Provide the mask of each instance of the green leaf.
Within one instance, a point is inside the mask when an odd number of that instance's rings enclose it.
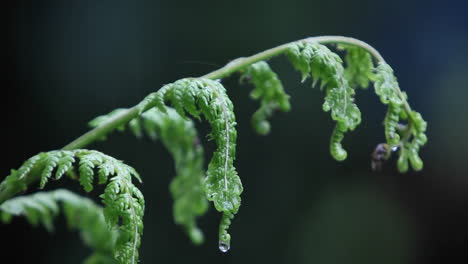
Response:
[[[40,223],[49,231],[53,231],[53,220],[58,214],[61,206],[63,210],[68,224],[71,229],[79,231],[82,239],[94,252],[92,256],[88,258],[86,263],[116,263],[112,255],[118,235],[117,230],[108,228],[104,218],[102,208],[89,199],[80,196],[64,189],[54,190],[56,191],[44,192],[39,192],[34,194],[22,196],[11,199],[0,205],[0,210],[3,216],[25,216],[34,223]],[[100,260],[106,260],[107,262],[95,262],[98,255]],[[5,223],[8,218],[2,220]]]
[[[346,66],[344,74],[350,85],[354,89],[359,87],[364,88],[368,88],[370,82],[375,79],[374,71],[374,67],[371,55],[364,48],[357,46],[340,44],[338,47],[341,49],[346,50],[346,54],[345,59]]]
[[[287,55],[294,67],[298,70],[302,72],[303,81],[310,76],[313,78],[313,87],[320,81],[321,89],[326,88],[325,101],[323,105],[323,110],[327,112],[330,111],[332,117],[337,123],[330,142],[330,150],[331,154],[336,160],[341,161],[345,159],[347,155],[341,143],[344,137],[344,133],[350,130],[354,130],[361,121],[361,113],[354,101],[354,97],[355,91],[350,86],[342,64],[343,63],[340,57],[325,46],[317,43],[303,42],[297,42],[290,45]]]
[[[286,112],[290,110],[289,96],[285,92],[282,84],[275,72],[273,72],[267,63],[263,61],[261,61],[247,67],[241,77],[241,80],[247,80],[255,86],[250,95],[252,99],[261,101],[261,107],[252,115],[252,124],[258,134],[264,135],[268,134],[270,130],[270,125],[267,119],[272,115],[275,110],[279,110]]]
[[[410,164],[414,171],[420,171],[423,167],[423,162],[419,156],[419,148],[427,143],[427,137],[425,133],[427,125],[420,114],[410,109],[406,94],[401,92],[396,78],[391,67],[384,63],[380,63],[376,70],[376,81],[374,85],[376,93],[380,96],[381,102],[388,105],[387,114],[384,121],[386,141],[392,148],[396,147],[400,148],[397,166],[400,172],[405,173],[408,169]],[[401,120],[407,124],[400,124]]]
[[[388,64],[384,63],[380,63],[376,69],[377,73],[376,74],[376,80],[374,85],[376,94],[380,97],[382,104],[390,104],[394,106],[400,106],[404,103],[398,92],[399,90],[399,86],[396,78],[393,74],[393,70]]]
[[[173,210],[175,222],[183,226],[186,232],[195,244],[199,244],[203,242],[203,235],[196,225],[196,218],[206,212],[208,207],[208,202],[205,196],[204,189],[204,179],[205,175],[203,167],[204,161],[203,149],[199,142],[198,136],[193,122],[190,120],[181,116],[171,107],[165,106],[166,113],[161,112],[159,108],[154,108],[150,109],[131,121],[128,126],[134,131],[143,131],[153,140],[160,139],[164,145],[169,151],[175,160],[176,175],[170,185],[170,189],[174,202]],[[197,95],[193,92],[187,93],[182,93],[184,100],[188,101],[187,112],[191,114],[198,114],[199,110],[196,104],[195,98],[189,98]],[[104,163],[99,166],[99,181],[107,182],[107,175],[112,173],[110,164]],[[101,116],[97,117],[104,122],[111,117]],[[151,100],[147,103],[151,104]]]
[[[89,151],[79,151],[78,155],[80,159],[79,163],[80,183],[83,187],[86,192],[89,192],[93,190],[94,180],[94,169],[96,165],[102,163],[103,160],[100,154]]]
[[[347,157],[347,153],[345,149],[343,148],[341,143],[344,137],[344,132],[346,131],[342,131],[338,124],[336,125],[332,133],[331,139],[330,142],[330,152],[334,159],[338,161],[342,161],[346,159]]]
[[[170,152],[175,160],[176,176],[172,181],[170,185],[170,191],[175,202],[173,207],[174,215],[174,219],[176,223],[183,225],[188,235],[195,244],[199,244],[203,242],[203,235],[196,226],[196,218],[207,211],[208,205],[203,188],[204,175],[203,166],[203,150],[199,142],[198,137],[193,122],[183,118],[175,111],[171,108],[167,106],[167,115],[155,109],[151,109],[143,114],[141,118],[147,122],[151,122],[157,130],[156,134],[158,134],[163,143]]]
[[[40,183],[40,188],[44,188],[49,179],[52,175],[52,173],[53,169],[57,167],[59,160],[61,156],[61,152],[53,151],[51,151],[40,161],[43,165],[44,167],[42,171]]]
[[[41,153],[39,154],[34,156],[30,158],[19,168],[17,173],[18,173],[17,177],[21,180],[22,179],[27,175],[38,161],[42,158]]]
[[[75,161],[75,159],[72,152],[68,151],[64,151],[62,157],[59,159],[58,164],[57,172],[55,178],[57,180],[61,179],[63,175],[69,171],[73,166],[73,164]]]
[[[132,184],[132,176],[141,181],[137,172],[131,167],[109,156],[94,150],[79,149],[70,151],[57,150],[38,154],[32,158],[22,166],[24,174],[25,167],[30,167],[33,159],[37,169],[29,168],[29,173],[33,172],[41,175],[42,188],[46,184],[53,170],[57,169],[58,176],[71,169],[74,160],[79,164],[80,183],[86,191],[92,191],[94,183],[94,169],[98,168],[99,183],[103,184],[109,181],[102,196],[106,206],[104,210],[106,218],[112,229],[118,230],[119,236],[112,250],[114,256],[119,263],[138,263],[138,251],[143,230],[144,199],[142,193]],[[20,202],[12,203],[12,207],[6,207],[9,213],[22,212],[33,225],[41,223],[48,229],[52,230],[52,218],[56,211],[52,201],[45,196],[38,195],[31,199],[19,200]],[[67,199],[64,210],[71,228],[80,227],[84,223],[81,214],[70,205],[71,201],[78,203],[79,201],[60,191],[58,199]],[[7,182],[21,186],[25,185],[24,178],[19,180],[17,172],[13,170],[12,173],[2,185]],[[87,239],[94,234],[84,232],[83,239],[86,243],[95,243]],[[93,221],[89,219],[85,221],[90,227],[95,225]],[[101,237],[102,240],[108,241],[110,237]],[[22,208],[17,206],[21,201],[23,204]]]
[[[400,111],[402,111],[400,107],[392,105],[388,105],[387,113],[384,120],[385,128],[385,135],[387,143],[391,146],[396,146],[399,144],[400,140],[400,135],[399,135],[397,130],[398,130],[400,115]]]
[[[240,179],[233,164],[235,157],[235,149],[237,134],[235,128],[236,124],[233,109],[233,105],[226,93],[225,89],[219,82],[208,79],[200,78],[186,78],[164,86],[155,94],[151,94],[142,106],[155,105],[161,108],[162,100],[169,103],[174,106],[179,114],[183,115],[186,111],[197,117],[198,113],[202,114],[206,120],[210,123],[212,130],[210,134],[212,138],[216,143],[217,147],[208,166],[207,176],[204,183],[204,190],[207,196],[208,200],[213,201],[216,209],[221,212],[234,215],[239,209],[241,201],[240,195],[243,189]],[[192,104],[196,101],[196,105]]]

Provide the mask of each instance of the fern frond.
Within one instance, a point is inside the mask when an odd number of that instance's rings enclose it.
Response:
[[[21,167],[18,171],[17,174],[18,179],[23,179],[27,173],[28,174],[31,171],[36,163],[41,159],[40,155],[36,155],[26,161]]]
[[[89,248],[96,252],[84,263],[116,263],[112,256],[118,234],[116,230],[109,229],[105,221],[102,208],[89,199],[82,197],[67,190],[62,189],[48,192],[42,192],[18,197],[8,200],[0,206],[0,210],[2,215],[2,219],[8,219],[12,216],[25,216],[31,224],[37,225],[39,222],[49,231],[53,231],[53,219],[58,215],[60,205],[66,218],[69,228],[79,231],[82,239]],[[104,262],[95,260],[98,255],[100,260],[108,259]]]
[[[78,153],[79,163],[79,171],[80,175],[79,179],[80,183],[86,192],[89,192],[93,190],[94,180],[94,169],[96,165],[103,163],[103,159],[100,152],[88,152],[84,151]]]
[[[332,133],[330,143],[330,151],[332,155],[336,160],[341,161],[346,159],[347,155],[347,151],[343,148],[341,143],[344,138],[344,132],[342,128],[341,129],[339,125],[336,125]]]
[[[390,104],[396,107],[401,107],[404,103],[402,98],[400,96],[398,91],[399,89],[399,85],[395,76],[394,75],[393,70],[388,64],[384,63],[380,63],[376,69],[376,79],[374,87],[375,89],[375,93],[379,96],[382,103],[387,105]]]
[[[289,97],[284,91],[281,81],[264,60],[286,53],[294,67],[302,73],[302,82],[311,77],[313,87],[320,83],[320,89],[326,91],[322,110],[329,112],[336,123],[330,141],[330,153],[338,161],[346,159],[347,153],[342,144],[345,132],[354,130],[361,121],[361,112],[353,101],[356,87],[368,88],[370,82],[375,81],[375,91],[388,109],[384,122],[386,142],[379,145],[373,155],[374,160],[379,161],[390,158],[391,152],[399,149],[398,167],[401,172],[407,171],[410,165],[415,170],[422,170],[423,164],[418,153],[427,140],[425,133],[427,125],[419,113],[411,110],[405,93],[401,92],[392,70],[377,51],[369,45],[359,40],[338,36],[322,36],[309,38],[276,47],[249,57],[233,60],[225,66],[200,78],[186,78],[164,86],[158,91],[149,95],[140,104],[129,109],[118,109],[91,122],[95,129],[85,134],[64,147],[67,151],[53,151],[39,154],[29,159],[17,170],[12,170],[10,175],[0,185],[0,201],[2,202],[23,190],[31,183],[40,178],[40,188],[44,187],[51,178],[61,179],[66,173],[76,179],[75,172],[79,173],[79,182],[87,192],[93,190],[97,175],[98,184],[109,183],[101,197],[105,206],[99,213],[101,223],[105,221],[116,236],[109,241],[109,236],[103,239],[111,244],[104,255],[99,250],[87,259],[85,263],[112,263],[108,252],[120,263],[136,263],[143,230],[144,197],[132,182],[132,177],[140,178],[135,170],[122,162],[96,151],[77,149],[106,136],[112,130],[124,130],[127,125],[138,138],[146,134],[153,139],[160,138],[174,157],[177,175],[169,187],[174,198],[174,217],[176,222],[184,226],[191,239],[198,244],[204,239],[196,226],[196,217],[207,211],[207,199],[213,202],[216,209],[223,213],[219,228],[219,249],[224,252],[229,250],[231,236],[227,233],[232,220],[240,207],[243,188],[234,166],[237,133],[233,105],[220,82],[212,80],[224,78],[239,70],[255,87],[250,96],[261,103],[260,108],[253,114],[252,123],[259,134],[267,134],[271,128],[267,120],[275,110],[289,111]],[[65,196],[63,208],[70,223],[80,228],[83,222],[85,230],[91,230],[91,225],[96,228],[95,221],[86,221],[77,209],[83,202],[71,203],[72,198],[62,193],[51,196],[44,194],[36,194],[33,199],[13,200],[11,204],[5,203],[7,213],[0,214],[2,220],[8,221],[12,214],[24,214],[31,223],[44,225],[49,230],[53,229],[52,221],[58,212],[57,197]],[[208,166],[207,177],[203,177],[203,151],[198,142],[196,133],[187,113],[197,119],[205,118],[211,126],[212,130],[209,136],[216,142],[216,149]],[[337,47],[346,51],[345,61],[325,46],[318,43],[348,43]],[[84,240],[96,248],[104,241],[94,242],[93,234],[83,235]],[[380,63],[375,70],[371,55]],[[374,169],[381,165],[373,164]]]
[[[326,92],[325,101],[323,105],[323,110],[327,112],[330,111],[333,120],[337,121],[330,143],[330,150],[331,154],[336,160],[340,161],[345,159],[347,155],[341,144],[345,132],[349,130],[354,130],[361,121],[361,115],[360,111],[354,102],[354,97],[355,91],[351,87],[346,77],[341,58],[330,50],[325,46],[317,43],[301,42],[297,42],[290,45],[288,52],[288,56],[291,62],[296,69],[302,72],[303,82],[309,77],[313,77],[313,87],[320,81],[320,89],[326,88]]]
[[[385,63],[380,63],[376,69],[376,80],[374,85],[376,94],[378,94],[382,103],[388,105],[387,115],[384,121],[386,141],[389,146],[393,149],[399,148],[399,157],[397,162],[397,166],[400,172],[406,172],[410,163],[413,170],[420,171],[423,167],[423,163],[419,155],[419,150],[427,141],[427,137],[425,133],[427,125],[420,114],[410,109],[407,100],[406,94],[400,92],[399,85],[391,67]],[[408,124],[401,129],[400,120],[406,121]]]
[[[289,95],[284,92],[284,89],[282,83],[275,72],[270,67],[266,62],[261,61],[247,67],[241,77],[241,80],[246,80],[255,86],[250,95],[250,97],[255,100],[261,100],[261,107],[252,115],[252,124],[258,134],[265,135],[269,133],[270,129],[270,123],[266,120],[272,115],[274,111],[278,109],[284,112],[290,111]]]
[[[344,59],[346,66],[344,74],[350,85],[354,89],[360,87],[365,89],[368,88],[370,82],[375,80],[374,67],[371,55],[364,48],[357,46],[341,44],[337,47],[342,50],[346,50],[346,54]]]
[[[384,120],[385,128],[385,137],[388,145],[391,146],[396,146],[399,144],[400,140],[400,136],[398,133],[398,129],[400,117],[400,113],[403,109],[399,106],[397,106],[390,104],[387,109],[387,113]]]
[[[203,149],[199,142],[196,130],[192,122],[181,117],[176,111],[171,108],[167,107],[167,115],[156,109],[151,109],[142,114],[141,118],[144,125],[144,129],[148,135],[153,134],[158,134],[164,145],[170,152],[175,160],[176,176],[172,181],[170,185],[170,189],[174,202],[173,210],[175,222],[183,226],[191,239],[195,244],[199,244],[203,242],[203,233],[197,228],[196,221],[197,217],[204,214],[208,208],[208,204],[203,189],[204,175],[203,162],[204,164]]]
[[[136,263],[138,260],[138,250],[140,243],[143,230],[144,199],[141,193],[133,184],[131,178],[134,177],[141,181],[137,172],[129,166],[109,156],[97,151],[91,150],[80,149],[68,151],[58,150],[38,154],[27,161],[17,171],[27,171],[33,172],[29,165],[33,162],[39,171],[33,171],[41,175],[41,188],[47,183],[51,176],[53,171],[56,170],[58,175],[71,169],[74,163],[78,163],[79,177],[80,183],[87,192],[93,190],[95,169],[99,169],[99,183],[103,184],[109,181],[102,196],[103,201],[106,206],[104,210],[105,216],[111,227],[119,230],[120,236],[116,243],[114,254],[119,263]],[[40,218],[37,213],[45,205],[38,202],[29,205],[37,209],[27,211],[30,222],[35,223],[42,220],[44,225],[50,225],[50,219],[44,218]],[[16,171],[12,171],[12,175],[6,178],[22,182],[25,178],[19,178]]]
[[[41,164],[42,162],[43,166],[40,183],[40,188],[44,188],[44,187],[52,175],[52,173],[53,169],[57,167],[59,160],[62,156],[62,152],[58,151],[52,151],[47,154],[46,156],[44,153],[42,160],[41,158]]]
[[[123,164],[115,164],[116,175],[110,179],[110,181],[101,197],[105,205],[104,214],[108,223],[112,226],[117,226],[120,234],[116,244],[115,253],[115,257],[119,263],[137,263],[139,257],[138,252],[141,242],[141,236],[143,231],[144,199],[142,193],[131,183],[131,174]]]
[[[67,153],[61,157],[58,162],[58,166],[55,178],[57,180],[61,179],[63,175],[70,171],[72,168],[75,161],[75,159],[71,152],[65,152],[63,153]]]
[[[173,213],[175,222],[183,226],[188,235],[195,244],[199,244],[203,242],[203,234],[197,227],[196,222],[196,218],[202,215],[207,211],[208,205],[203,188],[204,176],[204,168],[203,170],[204,158],[203,149],[199,141],[196,129],[192,121],[182,117],[171,107],[165,106],[165,113],[155,108],[149,110],[129,122],[128,126],[136,137],[141,137],[144,133],[153,140],[160,138],[165,147],[169,150],[175,161],[176,176],[172,181],[170,185],[170,190],[174,200]],[[105,116],[96,117],[90,124],[97,126],[107,121],[111,116]]]
[[[224,214],[233,215],[238,211],[241,201],[240,195],[243,189],[240,179],[233,164],[235,157],[235,150],[237,134],[235,127],[236,124],[233,109],[233,105],[226,93],[225,89],[219,82],[208,79],[200,78],[186,78],[164,86],[157,92],[149,95],[139,107],[144,110],[148,104],[154,103],[160,110],[167,111],[167,107],[162,103],[167,102],[173,105],[178,113],[185,118],[185,111],[197,118],[201,113],[211,125],[212,131],[210,134],[211,138],[215,140],[217,147],[209,164],[205,181],[204,187],[208,200],[213,201],[216,209]],[[227,237],[220,235],[220,241]]]

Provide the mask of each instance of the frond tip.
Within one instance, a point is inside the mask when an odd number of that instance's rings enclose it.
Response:
[[[320,81],[320,89],[326,88],[326,92],[325,101],[323,105],[323,110],[327,112],[330,111],[333,120],[337,123],[332,136],[330,144],[330,150],[331,154],[336,160],[341,161],[345,159],[347,155],[341,144],[345,132],[349,130],[354,130],[361,121],[361,113],[354,101],[354,97],[355,91],[351,87],[346,77],[345,72],[341,58],[330,50],[325,46],[317,43],[301,42],[297,42],[290,45],[287,55],[294,67],[298,70],[302,72],[302,78],[304,82],[308,77],[313,77],[313,87]]]
[[[397,165],[400,172],[407,172],[409,163],[414,170],[422,170],[423,164],[418,153],[420,147],[426,143],[427,139],[425,132],[427,125],[420,115],[409,107],[406,94],[400,91],[398,83],[391,67],[382,60],[375,69],[370,53],[361,47],[349,45],[339,45],[338,48],[347,51],[345,58],[347,68],[343,68],[343,63],[340,57],[325,46],[314,42],[300,41],[290,44],[287,53],[288,57],[295,68],[302,72],[303,81],[312,76],[314,87],[320,80],[320,89],[326,87],[326,95],[322,110],[331,112],[332,119],[336,121],[336,125],[331,137],[330,148],[331,155],[338,161],[346,159],[347,155],[341,143],[344,137],[344,133],[350,130],[354,130],[361,121],[361,114],[354,101],[354,94],[357,87],[367,88],[370,82],[374,81],[374,88],[382,103],[388,106],[387,114],[384,121],[386,142],[391,151],[399,150],[399,157]],[[407,125],[400,124],[400,120],[407,121]],[[387,160],[391,155],[384,155]]]
[[[120,234],[115,247],[114,255],[119,263],[136,263],[138,260],[138,250],[140,243],[143,230],[144,199],[142,193],[132,184],[132,176],[141,181],[137,172],[131,167],[122,162],[100,152],[92,150],[79,149],[77,150],[66,151],[60,150],[40,153],[26,161],[17,171],[12,171],[11,179],[25,186],[25,178],[28,173],[37,173],[40,177],[40,187],[44,187],[52,176],[54,171],[56,171],[56,179],[60,179],[62,175],[68,173],[73,174],[73,165],[77,163],[78,167],[80,183],[87,193],[92,190],[95,183],[95,171],[98,172],[99,180],[99,184],[109,183],[106,187],[103,195],[101,196],[105,205],[104,212],[106,220],[112,228],[117,228]],[[17,172],[25,172],[29,172],[20,174]],[[47,225],[46,221],[43,225]]]
[[[391,149],[399,149],[399,157],[397,162],[397,166],[400,172],[407,172],[410,164],[414,171],[420,171],[423,167],[423,162],[419,155],[419,149],[428,141],[425,132],[427,128],[427,124],[419,113],[411,110],[408,103],[406,94],[401,92],[396,78],[393,73],[393,69],[386,63],[380,63],[376,69],[376,73],[375,92],[379,95],[382,102],[388,106],[387,114],[384,121],[386,140]],[[400,124],[400,120],[408,122],[406,124]]]
[[[274,111],[278,109],[284,112],[289,111],[291,107],[289,101],[289,96],[285,92],[281,81],[275,73],[266,62],[261,61],[247,67],[241,77],[241,81],[245,80],[253,84],[255,87],[250,94],[250,97],[255,100],[261,100],[261,107],[252,115],[252,124],[258,134],[265,135],[269,133],[270,129],[270,124],[267,119],[272,115]]]

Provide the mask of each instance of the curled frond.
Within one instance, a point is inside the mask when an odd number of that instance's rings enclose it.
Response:
[[[332,155],[336,160],[341,161],[346,159],[347,158],[347,154],[346,150],[342,147],[342,143],[341,143],[344,138],[344,133],[343,128],[342,128],[338,125],[336,125],[332,133],[330,141],[330,151]]]
[[[425,133],[427,125],[420,114],[410,109],[407,100],[406,94],[401,92],[396,78],[393,73],[393,69],[386,63],[380,63],[376,70],[376,81],[374,85],[375,91],[379,96],[383,104],[389,105],[386,117],[384,121],[386,140],[388,145],[393,149],[399,148],[399,156],[397,166],[400,172],[407,172],[410,163],[413,169],[419,172],[423,167],[423,163],[419,155],[419,150],[427,141],[427,137]],[[404,121],[408,124],[400,124],[400,120]]]
[[[385,135],[387,143],[390,146],[396,146],[399,144],[400,140],[400,136],[398,133],[398,129],[400,117],[400,113],[402,110],[402,108],[398,106],[392,105],[390,104],[387,109],[387,113],[384,120],[385,128]]]
[[[346,77],[341,58],[330,50],[325,46],[317,43],[301,42],[297,42],[290,45],[288,52],[288,56],[291,62],[296,69],[302,72],[303,81],[311,76],[313,79],[313,86],[320,81],[320,89],[326,87],[326,92],[325,101],[323,105],[323,110],[331,113],[332,119],[337,122],[330,144],[330,150],[331,154],[336,160],[340,161],[346,159],[346,151],[342,148],[341,143],[345,133],[349,130],[354,130],[361,121],[361,115],[360,111],[354,102],[354,97],[355,91],[351,87]]]
[[[66,218],[69,228],[79,231],[82,239],[86,245],[94,251],[93,255],[86,260],[85,263],[116,263],[112,256],[118,234],[116,230],[109,229],[105,221],[102,208],[89,199],[82,197],[67,190],[62,189],[48,192],[41,192],[30,195],[21,196],[8,200],[0,206],[0,213],[4,222],[8,222],[12,216],[25,216],[30,223],[34,225],[41,224],[49,231],[53,231],[53,220],[58,214],[61,207]],[[98,255],[101,260],[100,262],[93,261]],[[104,258],[108,260],[103,262]]]
[[[28,167],[28,173],[38,173],[40,176],[40,187],[44,187],[53,174],[53,171],[57,171],[56,178],[60,178],[64,174],[71,172],[74,165],[78,167],[80,183],[87,192],[91,191],[95,183],[95,171],[97,171],[99,176],[99,183],[102,184],[109,182],[102,197],[103,201],[106,206],[104,210],[106,219],[112,228],[117,228],[120,234],[115,246],[114,257],[121,263],[136,263],[138,260],[138,250],[143,230],[143,225],[142,221],[144,210],[144,200],[142,194],[132,183],[132,176],[141,181],[137,172],[131,167],[116,159],[97,151],[91,150],[78,149],[78,150],[65,151],[61,150],[40,153],[26,161],[18,170],[19,171],[26,171]],[[45,226],[50,225],[46,218],[39,218],[34,211],[26,211],[33,214],[27,218],[32,222],[41,220]],[[14,177],[17,183],[21,182],[24,186],[26,173],[19,177],[17,171],[13,171],[9,177]],[[29,168],[34,160],[35,169]]]
[[[285,92],[281,81],[275,73],[266,62],[261,61],[247,67],[241,77],[241,80],[246,80],[255,86],[250,95],[250,97],[255,100],[261,100],[261,107],[252,115],[252,124],[256,131],[258,133],[262,135],[268,134],[270,130],[270,124],[267,119],[272,115],[275,110],[279,110],[286,112],[290,110],[289,96]]]
[[[227,252],[230,248],[230,243],[231,237],[229,233],[228,234],[228,230],[231,224],[231,221],[235,215],[227,213],[224,213],[221,220],[219,227],[219,236],[220,236],[219,240],[219,244],[218,244],[220,251],[225,252]]]
[[[186,111],[198,119],[202,114],[210,124],[212,129],[210,136],[216,143],[217,147],[208,166],[207,175],[204,184],[204,189],[207,196],[208,200],[213,201],[216,209],[222,213],[234,215],[238,211],[241,201],[240,195],[243,189],[240,179],[233,164],[235,157],[235,150],[237,134],[235,127],[236,126],[235,117],[233,110],[233,105],[226,93],[225,89],[219,82],[208,79],[200,78],[186,78],[164,86],[159,91],[148,96],[139,107],[144,110],[149,104],[154,104],[161,110],[167,111],[167,107],[162,102],[166,102],[171,104],[181,116],[185,117]]]
[[[197,228],[196,221],[197,217],[204,214],[208,208],[208,203],[203,189],[204,175],[204,168],[203,170],[204,158],[203,149],[199,141],[196,129],[192,121],[182,117],[172,108],[165,106],[165,113],[155,108],[150,109],[128,123],[128,127],[134,133],[136,137],[141,137],[144,133],[153,140],[161,139],[162,142],[172,155],[175,161],[176,176],[172,181],[170,185],[170,190],[174,201],[173,212],[175,222],[183,226],[188,235],[195,244],[199,244],[203,242],[203,233]],[[112,117],[104,115],[96,118],[90,124],[93,126],[98,126]],[[111,112],[124,111],[127,109],[118,109]]]

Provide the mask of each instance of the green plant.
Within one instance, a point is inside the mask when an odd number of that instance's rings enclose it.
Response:
[[[346,132],[354,130],[361,121],[361,113],[354,101],[354,95],[359,88],[367,89],[373,81],[376,94],[388,108],[384,122],[386,143],[379,144],[373,155],[373,167],[378,169],[381,161],[389,159],[393,152],[398,152],[397,166],[400,172],[406,172],[410,165],[415,170],[422,170],[423,164],[418,153],[427,140],[425,133],[426,125],[420,114],[410,109],[406,94],[401,91],[392,69],[375,49],[363,42],[352,38],[337,36],[323,36],[308,38],[279,46],[248,57],[236,59],[220,69],[198,78],[185,78],[164,86],[159,90],[149,95],[140,104],[128,109],[118,109],[91,121],[90,125],[93,129],[61,149],[38,154],[29,159],[17,170],[12,170],[0,185],[0,201],[3,221],[8,222],[12,215],[24,215],[33,224],[41,224],[51,231],[53,217],[57,215],[61,204],[70,226],[79,230],[84,240],[95,252],[85,263],[136,263],[143,230],[144,198],[133,182],[133,178],[141,182],[140,177],[134,169],[118,160],[95,150],[81,149],[97,140],[104,140],[111,132],[128,128],[139,138],[145,134],[154,140],[160,139],[175,159],[176,175],[169,188],[174,199],[174,218],[185,230],[195,244],[203,243],[203,235],[196,225],[196,218],[207,211],[208,201],[212,201],[217,211],[223,213],[219,228],[219,249],[224,252],[229,251],[231,237],[228,228],[241,203],[242,184],[234,166],[237,133],[233,105],[220,80],[239,72],[241,81],[251,83],[254,87],[251,93],[252,98],[260,101],[260,107],[252,116],[253,127],[260,134],[267,134],[270,130],[269,119],[276,110],[286,111],[290,109],[289,99],[277,74],[269,67],[266,60],[285,53],[294,67],[301,72],[303,82],[309,78],[313,79],[312,86],[319,86],[325,93],[324,111],[329,112],[336,123],[330,141],[330,153],[338,162],[346,159],[347,153],[342,144]],[[86,192],[92,191],[97,177],[97,184],[107,184],[102,195],[103,209],[89,200],[63,190],[38,193],[22,197],[11,198],[36,182],[43,188],[51,178],[59,180],[65,175],[78,180]],[[217,145],[205,173],[202,147],[199,143],[196,129],[188,116],[208,121],[211,127],[210,137]],[[332,44],[345,54],[344,61],[326,46]]]

